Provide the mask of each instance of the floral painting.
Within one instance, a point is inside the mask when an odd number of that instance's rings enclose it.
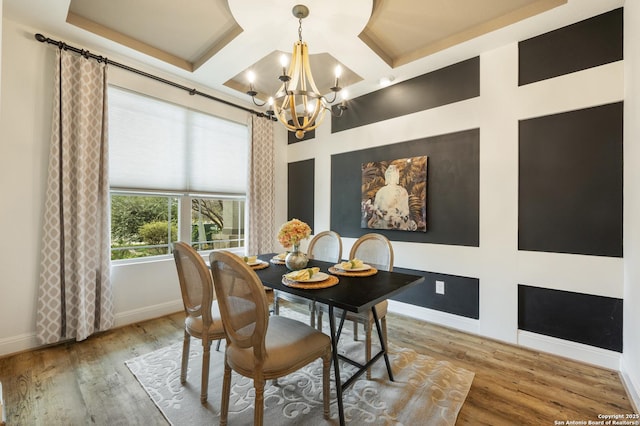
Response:
[[[414,157],[377,162],[362,163],[361,228],[384,229],[427,232],[426,222],[427,156]]]

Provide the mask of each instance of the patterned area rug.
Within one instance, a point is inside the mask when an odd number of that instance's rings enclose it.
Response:
[[[475,373],[395,345],[390,342],[390,359],[395,381],[388,381],[385,364],[381,359],[372,369],[372,379],[367,381],[363,374],[343,395],[346,422],[354,424],[389,425],[453,425],[470,388]],[[182,342],[177,342],[170,346],[128,361],[125,363],[172,426],[218,424],[223,370],[224,341],[219,352],[215,352],[215,341],[212,345],[208,404],[200,404],[201,345],[199,340],[192,338],[187,382],[183,387],[179,380]],[[295,373],[279,379],[277,383],[268,382],[265,389],[264,425],[332,425],[339,424],[334,382],[331,382],[331,420],[324,419],[322,412],[322,363],[318,360]],[[253,425],[253,382],[233,372],[229,420],[230,425]],[[345,327],[340,343],[339,351],[361,360],[364,356],[364,342],[354,340]],[[341,362],[341,375],[348,376],[353,370],[353,366]]]

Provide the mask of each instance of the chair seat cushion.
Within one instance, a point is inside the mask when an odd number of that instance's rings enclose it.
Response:
[[[209,328],[209,336],[220,336],[224,337],[224,330],[219,307],[216,301],[213,301],[211,309],[212,323]],[[201,338],[204,334],[202,316],[194,317],[188,316],[185,320],[185,326],[188,333],[197,338]]]
[[[329,336],[299,321],[280,316],[270,316],[265,342],[266,354],[263,370],[265,377],[278,377],[297,370],[330,350],[331,342]],[[242,349],[235,346],[228,346],[227,351],[227,361],[239,371],[253,372],[255,368],[253,348]]]

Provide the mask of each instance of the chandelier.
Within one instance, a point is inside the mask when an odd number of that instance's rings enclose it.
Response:
[[[336,107],[335,112],[330,107],[337,99],[337,95],[342,89],[339,85],[341,70],[340,66],[336,66],[334,86],[330,88],[333,95],[330,100],[325,96],[321,94],[316,85],[310,69],[308,47],[302,38],[302,20],[309,15],[309,9],[304,5],[293,6],[292,13],[299,20],[298,39],[294,44],[288,72],[286,68],[289,59],[283,54],[280,59],[283,74],[278,77],[282,84],[275,94],[266,102],[260,103],[256,101],[257,92],[252,85],[256,77],[252,72],[248,73],[250,88],[246,93],[251,97],[254,104],[261,107],[268,103],[267,115],[276,117],[289,131],[294,132],[297,139],[302,139],[306,132],[313,130],[321,124],[327,111],[336,116],[341,116],[346,109],[346,91],[342,93],[342,102]]]

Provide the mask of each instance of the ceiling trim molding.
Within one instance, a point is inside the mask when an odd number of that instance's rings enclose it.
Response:
[[[193,63],[162,50],[125,35],[119,32],[71,12],[67,13],[66,22],[70,24],[83,29],[130,48],[153,57],[187,71],[193,72],[195,68]],[[210,54],[207,59],[211,57]]]

